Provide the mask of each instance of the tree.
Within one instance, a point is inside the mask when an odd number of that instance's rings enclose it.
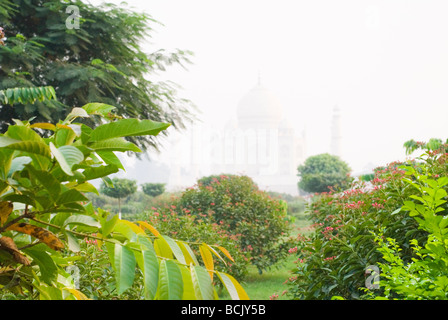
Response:
[[[304,164],[298,167],[298,175],[300,178],[298,185],[299,188],[307,192],[318,193],[330,191],[330,188],[346,188],[352,180],[350,173],[351,170],[347,163],[342,160],[337,156],[326,153],[308,157]]]
[[[100,192],[108,196],[118,199],[119,212],[119,216],[121,220],[121,199],[125,198],[137,191],[137,185],[135,180],[121,179],[116,177],[112,179],[112,185],[107,183],[103,182],[100,188]]]
[[[147,195],[153,197],[155,197],[164,193],[165,191],[165,184],[163,183],[144,183],[146,184],[142,184],[142,191]]]
[[[190,112],[192,105],[189,101],[178,97],[176,85],[170,82],[158,82],[150,80],[152,75],[165,70],[168,65],[179,64],[183,66],[188,63],[191,52],[179,50],[169,53],[159,49],[149,53],[144,52],[140,43],[149,37],[153,25],[159,23],[148,15],[131,11],[111,4],[95,6],[79,1],[70,3],[60,0],[38,1],[12,0],[0,0],[0,20],[5,33],[7,46],[0,46],[0,90],[15,88],[54,87],[59,100],[36,101],[33,105],[27,101],[12,106],[0,100],[0,132],[5,132],[12,119],[29,119],[35,116],[35,121],[56,123],[59,119],[64,119],[73,107],[79,107],[91,102],[104,103],[115,107],[115,110],[105,110],[106,114],[113,114],[118,117],[128,118],[151,119],[155,121],[171,123],[175,128],[184,128],[187,122],[194,117]],[[125,137],[142,149],[157,147],[158,137],[145,135]],[[101,117],[93,116],[78,120],[92,127],[101,124]],[[69,3],[77,6],[80,15],[79,19],[66,12]],[[72,20],[79,23],[79,28],[71,24]]]

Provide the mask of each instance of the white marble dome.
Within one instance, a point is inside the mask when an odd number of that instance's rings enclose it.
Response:
[[[259,83],[255,87],[248,92],[239,102],[237,110],[238,122],[240,127],[252,127],[256,124],[272,128],[277,127],[282,118],[282,107],[279,101],[272,92]]]

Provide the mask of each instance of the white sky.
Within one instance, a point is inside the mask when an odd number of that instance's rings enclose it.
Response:
[[[361,171],[369,162],[378,165],[405,158],[403,143],[411,138],[425,141],[432,137],[446,139],[448,131],[448,1],[390,0],[381,1],[349,0],[238,0],[215,1],[207,0],[161,0],[157,1],[127,0],[128,5],[140,12],[144,11],[165,25],[153,25],[155,31],[145,47],[150,51],[177,48],[194,51],[193,64],[186,71],[180,68],[171,68],[162,76],[182,86],[181,96],[191,99],[202,112],[201,119],[214,127],[221,127],[235,111],[240,98],[255,85],[260,71],[262,83],[278,96],[290,121],[297,124],[297,129],[307,126],[307,156],[330,151],[330,128],[331,110],[336,103],[342,111],[343,158],[355,171]],[[91,0],[93,4],[103,2]]]

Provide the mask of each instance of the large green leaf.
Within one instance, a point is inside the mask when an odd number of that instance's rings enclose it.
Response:
[[[100,224],[94,217],[80,214],[76,214],[67,218],[64,223],[64,227],[71,224],[77,224],[85,225],[93,227],[98,227],[98,229],[101,225]]]
[[[155,251],[158,256],[170,259],[174,258],[173,257],[173,253],[169,245],[166,241],[166,240],[161,237],[159,238],[154,240],[154,247]]]
[[[50,285],[57,279],[58,271],[57,267],[51,256],[46,252],[47,246],[43,243],[35,246],[24,249],[22,250],[33,259],[33,263],[38,264],[40,272],[42,281]]]
[[[159,236],[164,239],[169,246],[174,255],[178,261],[182,264],[186,264],[186,261],[182,251],[178,244],[172,239],[168,236],[164,235]]]
[[[50,197],[54,200],[58,198],[61,191],[61,187],[60,182],[56,179],[55,179],[53,175],[45,171],[40,170],[36,170],[33,166],[28,166],[27,168],[31,173],[49,193]]]
[[[91,167],[86,169],[82,172],[85,177],[86,180],[91,180],[108,176],[109,175],[115,173],[119,171],[119,169],[116,165],[110,164],[105,166],[99,165],[101,166]]]
[[[181,300],[183,295],[183,281],[182,274],[179,268],[176,263],[170,260],[163,260],[160,262],[159,277],[159,287],[158,296],[160,300]]]
[[[50,141],[50,148],[52,153],[56,159],[60,166],[63,171],[68,175],[73,176],[72,168],[74,164],[78,164],[84,160],[84,155],[80,150],[73,146],[63,146],[58,148]]]
[[[11,177],[15,172],[23,170],[26,164],[32,162],[32,158],[31,158],[27,156],[20,156],[22,157],[17,157],[13,159],[12,159],[8,173],[8,177]]]
[[[97,151],[98,156],[103,160],[105,164],[111,164],[116,166],[119,168],[124,170],[124,168],[120,160],[115,154],[114,152],[110,151]]]
[[[194,291],[196,296],[198,300],[213,300],[214,296],[213,285],[210,277],[207,271],[201,266],[193,266],[193,264],[190,268],[192,283],[193,281]]]
[[[116,285],[119,296],[120,295],[132,286],[134,280],[135,274],[136,260],[134,254],[131,249],[127,247],[117,243],[113,247],[113,254],[111,258],[115,272]]]
[[[57,199],[57,203],[60,205],[70,203],[84,201],[88,201],[88,197],[87,199],[82,193],[77,190],[73,189],[70,189],[60,194],[62,195]]]
[[[183,293],[182,300],[196,300],[198,299],[195,293],[192,277],[190,270],[187,266],[180,265],[178,266],[181,271],[183,279]]]
[[[94,114],[95,115],[100,115],[103,117],[107,118],[108,116],[112,111],[116,107],[107,104],[101,103],[89,103],[81,107],[90,115]]]
[[[239,283],[230,275],[225,273],[219,272],[217,272],[217,274],[224,286],[227,290],[233,301],[234,300],[248,300],[249,298],[247,294]]]
[[[55,135],[55,145],[58,147],[69,145],[73,142],[76,137],[76,134],[74,130],[70,128],[58,128],[58,129]]]
[[[159,272],[159,262],[155,254],[152,250],[143,250],[140,252],[136,252],[135,254],[139,267],[141,270],[143,275],[144,293],[145,299],[149,300],[153,300],[155,297],[157,292]]]
[[[126,141],[126,140],[120,137],[116,137],[118,138],[114,138],[98,141],[99,142],[94,142],[88,145],[89,147],[90,148],[98,152],[99,151],[117,151],[124,152],[126,151],[141,152],[141,149],[137,147],[134,143]]]
[[[0,136],[0,147],[5,147],[9,149],[14,150],[40,155],[49,158],[51,157],[50,149],[45,143],[31,140],[23,141],[18,140],[14,139],[4,136]]]
[[[158,122],[150,120],[128,119],[122,119],[117,121],[105,124],[97,127],[91,132],[90,137],[90,141],[100,141],[118,137],[134,136],[151,135],[157,135],[161,131],[167,129],[171,124]]]
[[[110,219],[108,221],[106,217],[102,218],[100,218],[101,226],[101,232],[103,237],[105,237],[109,235],[113,230],[115,227],[116,223],[117,223],[119,218],[118,215],[115,215]]]
[[[32,129],[30,127],[23,125],[11,125],[13,126],[9,126],[6,135],[11,138],[14,139],[24,141],[30,141],[43,142],[44,141],[41,136]]]

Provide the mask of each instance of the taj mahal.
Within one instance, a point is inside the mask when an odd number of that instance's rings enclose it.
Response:
[[[190,139],[189,151],[185,149],[180,140],[173,145],[169,171],[170,175],[167,185],[168,189],[177,190],[194,185],[198,178],[213,174],[233,174],[246,175],[252,178],[262,190],[286,193],[294,195],[298,194],[297,181],[297,167],[304,162],[307,156],[306,149],[306,134],[305,129],[298,133],[284,113],[283,107],[275,95],[259,81],[239,100],[236,110],[236,114],[229,116],[224,129],[194,129]],[[338,154],[340,142],[339,113],[335,107],[331,129],[331,153]],[[185,155],[183,164],[179,157],[180,154]]]

